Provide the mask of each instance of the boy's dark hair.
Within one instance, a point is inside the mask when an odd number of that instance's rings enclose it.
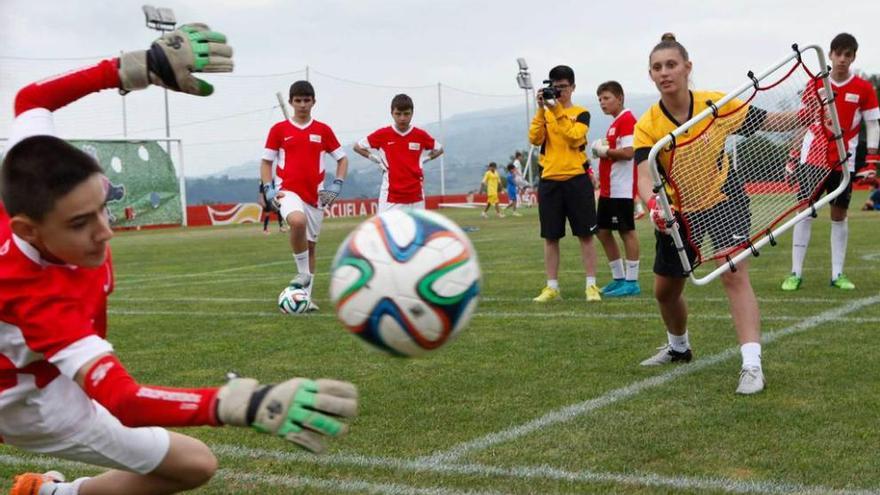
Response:
[[[497,166],[498,165],[494,162],[490,162],[488,165],[489,168],[496,168]]]
[[[98,163],[88,154],[57,137],[41,135],[27,138],[14,145],[5,156],[0,173],[0,197],[10,217],[22,214],[37,222],[41,221],[54,207],[56,202],[94,174],[104,172]]]
[[[414,109],[414,105],[413,101],[409,95],[403,94],[398,94],[393,97],[391,104],[391,111],[397,110],[401,111],[412,110]]]
[[[570,66],[560,65],[551,69],[549,73],[549,79],[554,82],[556,81],[567,80],[570,84],[575,85],[575,75],[573,70]]]
[[[511,163],[506,166],[507,170],[510,171],[515,170],[515,168],[516,168],[514,164]]]
[[[517,157],[522,157],[523,155],[524,154],[520,151],[516,151],[514,156]]]
[[[314,88],[310,82],[304,80],[300,80],[295,82],[290,86],[289,93],[289,99],[293,100],[292,99],[297,96],[301,97],[305,96],[315,98],[315,92]]]
[[[830,51],[834,52],[841,53],[849,49],[856,53],[858,49],[858,43],[855,37],[848,33],[841,33],[836,35],[831,42]]]
[[[611,81],[607,81],[600,84],[597,89],[597,96],[604,92],[609,92],[619,99],[624,100],[624,93],[621,84],[616,81]]]

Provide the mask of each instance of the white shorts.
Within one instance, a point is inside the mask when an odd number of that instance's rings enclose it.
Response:
[[[307,240],[311,242],[317,242],[324,216],[324,211],[303,201],[298,194],[283,189],[284,196],[278,199],[281,215],[287,221],[288,216],[294,212],[301,212],[305,215],[307,222]]]
[[[413,203],[393,203],[385,201],[380,198],[378,206],[378,213],[382,213],[386,211],[397,209],[411,208],[412,209],[425,209],[425,200]]]
[[[23,407],[33,409],[34,418],[40,418],[51,411],[57,421],[59,412],[67,419],[77,418],[73,425],[76,429],[65,435],[38,420],[29,427],[19,427],[13,432],[3,432],[3,440],[8,444],[29,452],[43,454],[104,467],[144,474],[154,471],[165,458],[170,447],[170,436],[167,430],[157,427],[130,428],[123,425],[101,405],[91,400],[74,382],[63,376],[59,376],[33,397],[24,401]]]

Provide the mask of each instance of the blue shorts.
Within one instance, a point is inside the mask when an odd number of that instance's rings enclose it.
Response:
[[[513,187],[508,187],[507,190],[507,194],[510,200],[511,201],[515,201],[517,197],[517,190],[515,186]]]

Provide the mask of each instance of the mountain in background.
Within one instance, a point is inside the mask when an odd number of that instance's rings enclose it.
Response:
[[[525,121],[522,105],[458,114],[443,121],[444,132],[441,140],[438,122],[428,124],[422,127],[442,143],[445,150],[444,158],[447,194],[464,193],[478,189],[486,165],[493,160],[502,168],[508,164],[515,151],[529,149],[524,131]],[[204,177],[187,177],[187,199],[189,204],[228,203],[255,201],[259,179],[259,161],[253,160]],[[351,143],[344,146],[349,159],[349,170],[342,196],[346,198],[370,198],[378,196],[381,177],[374,164],[353,152]],[[604,136],[612,119],[601,112],[594,98],[580,98],[575,103],[590,109],[591,123],[588,142]],[[431,195],[440,194],[440,158],[424,165],[426,194]],[[657,100],[656,96],[636,95],[627,98],[627,106],[638,117]],[[333,160],[325,156],[325,166],[331,176],[336,167]]]

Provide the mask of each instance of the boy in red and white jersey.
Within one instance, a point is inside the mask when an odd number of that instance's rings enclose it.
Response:
[[[866,127],[868,162],[876,167],[880,130],[880,110],[875,90],[869,82],[850,72],[851,65],[855,59],[858,46],[856,39],[848,33],[841,33],[832,40],[829,57],[832,65],[830,77],[836,111],[838,115],[844,142],[850,157],[845,165],[853,174],[855,151],[861,126],[864,121]],[[829,131],[820,128],[808,130],[804,137],[795,175],[804,174],[808,167],[833,168],[827,178],[814,190],[800,190],[798,200],[803,201],[815,201],[824,193],[833,191],[839,186],[842,178],[836,146],[828,146]],[[852,291],[856,287],[843,272],[848,238],[847,210],[850,204],[852,187],[850,181],[845,190],[830,203],[831,231],[831,287]],[[813,218],[809,216],[795,225],[793,230],[792,253],[792,274],[783,281],[782,290],[793,291],[801,288],[803,264],[810,240]]]
[[[637,120],[629,109],[624,109],[624,95],[622,86],[617,81],[609,81],[598,85],[597,94],[600,106],[604,113],[615,118],[606,133],[606,138],[594,141],[592,145],[592,154],[599,159],[599,172],[598,231],[597,235],[603,246],[611,268],[613,280],[601,290],[604,296],[611,297],[631,296],[641,294],[638,282],[639,260],[639,241],[635,230],[634,197],[638,192],[636,167],[633,160],[633,132]],[[617,230],[623,242],[626,256],[626,267],[620,256],[619,248],[612,233]]]
[[[323,447],[319,432],[333,436],[344,433],[346,425],[319,412],[319,421],[333,420],[334,428],[316,428],[311,418],[298,423],[288,420],[290,412],[319,403],[327,414],[343,417],[356,414],[356,390],[350,383],[294,379],[275,385],[260,385],[256,380],[236,377],[221,387],[179,389],[138,384],[128,373],[107,340],[106,305],[114,283],[109,241],[112,237],[106,206],[109,184],[98,163],[85,152],[54,136],[53,111],[103,88],[130,91],[146,88],[150,84],[205,97],[214,91],[211,85],[192,76],[191,72],[231,72],[232,52],[224,36],[201,24],[189,24],[162,36],[147,50],[123,53],[120,57],[27,86],[17,94],[10,143],[0,171],[0,417],[0,441],[23,450],[111,468],[99,476],[66,482],[55,473],[17,475],[11,490],[12,495],[139,494],[167,494],[192,489],[209,481],[217,467],[217,460],[205,444],[193,438],[169,431],[162,427],[248,425],[317,451]]]
[[[311,297],[313,285],[312,281],[316,266],[315,249],[324,216],[323,209],[331,205],[339,195],[347,172],[348,160],[343,149],[331,128],[327,125],[312,118],[311,112],[316,102],[314,87],[307,81],[300,80],[293,83],[289,90],[289,102],[294,111],[293,118],[276,123],[269,131],[261,161],[261,202],[275,202],[280,213],[289,226],[290,242],[298,274],[289,282],[292,287],[306,289]],[[334,180],[330,186],[324,188],[325,173],[321,157],[326,153],[333,157],[337,163]],[[277,160],[276,178],[272,180],[272,165]],[[319,309],[310,298],[309,312]]]
[[[394,124],[375,131],[354,145],[354,151],[378,164],[383,173],[378,209],[379,213],[397,208],[425,208],[423,180],[423,163],[434,159],[443,154],[442,146],[424,130],[411,125],[414,108],[413,100],[407,94],[398,94],[391,100],[391,113]],[[370,148],[378,151],[378,155],[371,152]]]

